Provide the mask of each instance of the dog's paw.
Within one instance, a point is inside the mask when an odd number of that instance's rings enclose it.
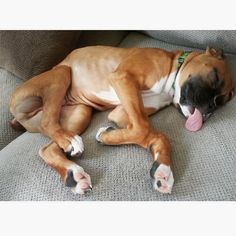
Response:
[[[153,188],[158,191],[162,193],[171,193],[174,182],[173,174],[171,169],[170,166],[164,165],[165,164],[160,164],[156,161],[155,161],[152,166],[151,171],[150,169],[150,174],[153,179]]]
[[[74,165],[68,169],[67,174],[65,180],[65,185],[71,188],[72,192],[76,194],[80,194],[82,195],[86,193],[91,191],[92,189],[91,179],[89,175],[85,172],[83,168],[75,164],[76,165]]]
[[[111,126],[106,126],[108,127],[103,127],[99,128],[99,129],[96,135],[96,139],[99,143],[103,143],[100,136],[101,136],[102,133],[111,131],[115,129],[115,128]]]
[[[84,145],[81,137],[77,135],[75,135],[70,141],[70,143],[66,150],[66,154],[67,154],[73,157],[80,157],[82,154],[84,150]]]

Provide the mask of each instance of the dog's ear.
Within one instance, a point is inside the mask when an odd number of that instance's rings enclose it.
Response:
[[[206,54],[209,55],[213,56],[221,60],[225,58],[224,54],[223,49],[215,49],[211,47],[208,46],[206,50]]]

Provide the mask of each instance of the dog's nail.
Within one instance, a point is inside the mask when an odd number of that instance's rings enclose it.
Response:
[[[89,188],[85,190],[84,189],[84,193],[88,193],[92,191],[92,190],[93,189]]]

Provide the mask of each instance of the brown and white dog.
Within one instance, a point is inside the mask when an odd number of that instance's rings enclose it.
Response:
[[[161,193],[170,193],[174,182],[173,174],[171,168],[171,144],[165,135],[153,129],[148,119],[149,115],[172,103],[181,110],[185,117],[189,119],[189,129],[196,130],[200,128],[203,120],[207,119],[215,109],[230,100],[233,94],[233,83],[229,76],[222,53],[209,47],[205,52],[195,52],[185,53],[181,51],[168,52],[157,48],[120,48],[100,46],[92,46],[78,49],[69,54],[65,59],[51,70],[34,77],[17,88],[10,99],[10,110],[14,117],[11,123],[13,127],[23,127],[30,132],[39,132],[49,137],[51,142],[40,149],[39,154],[45,162],[57,171],[66,185],[72,188],[73,192],[83,194],[92,188],[90,176],[80,166],[66,158],[67,153],[73,156],[80,156],[84,149],[80,135],[90,123],[93,109],[104,111],[113,108],[107,119],[116,123],[119,128],[104,127],[99,129],[96,138],[98,142],[108,145],[137,144],[151,151],[154,161],[150,173],[154,180],[153,187]]]

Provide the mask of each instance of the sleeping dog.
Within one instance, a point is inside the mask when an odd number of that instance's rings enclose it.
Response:
[[[74,193],[83,194],[92,189],[91,179],[82,167],[66,158],[69,155],[79,157],[84,150],[84,146],[80,135],[90,123],[93,109],[101,111],[112,109],[108,116],[109,120],[115,122],[118,128],[103,127],[98,130],[95,140],[105,145],[137,144],[151,151],[153,158],[153,163],[150,173],[153,180],[153,188],[162,193],[171,193],[174,181],[171,164],[171,146],[167,136],[153,129],[149,121],[148,116],[173,103],[183,114],[187,118],[185,126],[189,131],[196,131],[200,129],[203,123],[214,111],[232,98],[233,92],[233,83],[229,76],[222,51],[209,48],[204,52],[194,51],[190,52],[176,51],[170,52],[155,48],[120,48],[100,46],[93,46],[78,49],[73,51],[60,63],[50,70],[34,77],[18,87],[11,97],[10,102],[10,110],[14,117],[11,123],[14,128],[24,127],[28,132],[39,132],[49,137],[52,141],[40,149],[39,154],[47,164],[54,168],[60,175],[64,183],[72,189]]]

